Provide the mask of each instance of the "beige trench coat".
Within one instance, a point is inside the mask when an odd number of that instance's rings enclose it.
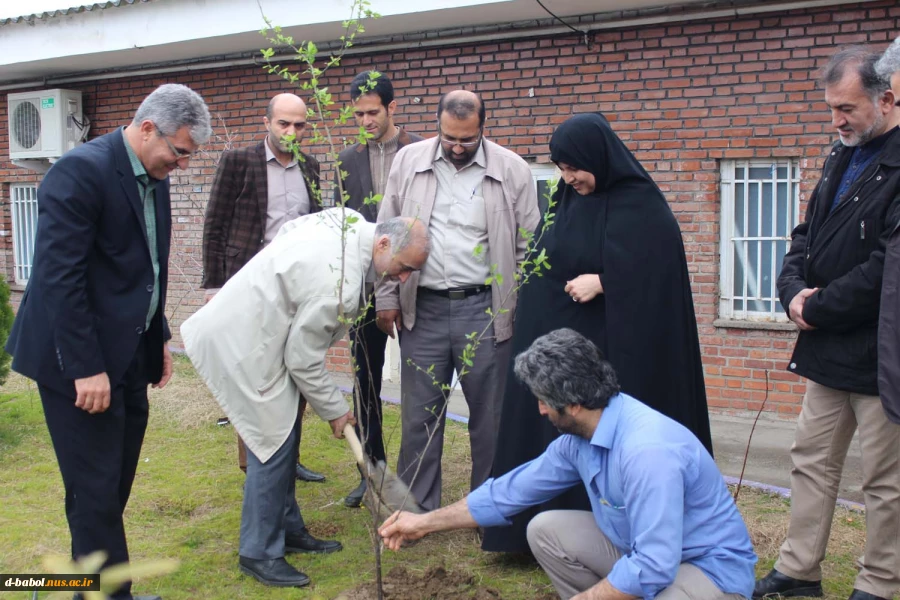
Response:
[[[210,301],[182,324],[180,331],[188,356],[249,449],[264,464],[287,439],[296,418],[301,393],[321,419],[329,421],[344,415],[350,407],[325,367],[327,350],[345,335],[348,321],[341,322],[338,291],[341,271],[341,208],[335,208],[296,219],[284,225],[274,240],[236,273]],[[352,320],[360,310],[365,278],[371,263],[376,225],[367,222],[357,213],[346,208],[346,215],[357,220],[347,228],[342,297],[345,318]]]

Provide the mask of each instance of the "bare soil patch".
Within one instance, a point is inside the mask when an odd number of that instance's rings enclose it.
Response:
[[[449,600],[497,600],[501,598],[500,592],[493,588],[481,586],[473,575],[446,570],[443,566],[428,567],[423,573],[413,572],[404,567],[398,566],[391,569],[385,576],[384,589],[384,600],[407,600],[411,598],[426,600],[434,599]],[[338,596],[336,600],[377,600],[375,584],[364,584]]]

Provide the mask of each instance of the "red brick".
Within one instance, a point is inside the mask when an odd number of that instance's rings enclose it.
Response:
[[[801,162],[801,194],[808,199],[834,134],[818,83],[818,71],[838,44],[862,43],[878,51],[888,46],[890,32],[900,29],[900,6],[883,2],[872,5],[796,9],[785,13],[727,17],[662,26],[632,27],[594,33],[592,50],[587,51],[573,35],[436,48],[386,51],[349,56],[324,76],[322,84],[335,90],[338,104],[346,102],[345,83],[360,69],[373,67],[391,75],[398,94],[398,122],[412,132],[434,136],[433,116],[439,94],[461,86],[481,92],[488,107],[487,135],[534,162],[548,163],[548,140],[555,126],[574,113],[602,109],[616,130],[663,189],[682,227],[701,339],[709,405],[714,409],[745,410],[758,408],[766,392],[765,371],[769,374],[769,397],[765,410],[790,416],[798,413],[805,384],[785,369],[793,349],[794,333],[713,327],[718,314],[719,160],[796,156]],[[248,145],[261,138],[260,116],[269,97],[284,87],[281,81],[256,67],[234,68],[95,81],[66,85],[84,91],[85,111],[93,119],[92,135],[103,134],[129,120],[139,100],[161,82],[188,83],[207,97],[212,113],[223,120],[236,145]],[[170,320],[174,329],[203,302],[199,286],[203,210],[225,133],[218,122],[209,158],[193,163],[189,173],[173,178],[173,267],[171,271]],[[9,183],[38,181],[39,177],[8,164],[6,129],[0,128],[0,230],[10,230]],[[328,367],[348,373],[350,360],[345,342],[331,352]],[[11,279],[13,267],[12,238],[0,237],[0,261]],[[331,178],[327,147],[317,146],[309,150],[323,162],[323,180]],[[355,127],[348,125],[335,130],[338,139],[355,137]],[[6,103],[0,100],[0,122],[6,122]]]

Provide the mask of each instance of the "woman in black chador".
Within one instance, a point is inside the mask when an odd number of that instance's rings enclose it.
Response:
[[[622,390],[689,428],[711,453],[712,448],[698,336],[684,249],[679,226],[661,191],[600,114],[578,114],[558,127],[550,141],[551,158],[562,171],[556,194],[555,219],[540,241],[537,249],[545,248],[551,268],[541,277],[532,277],[521,290],[511,348],[514,356],[526,349],[537,337],[559,328],[570,327],[593,341],[615,368]],[[541,454],[560,433],[538,411],[537,400],[516,379],[510,365],[492,474],[496,478]],[[561,509],[590,510],[585,490],[580,484],[552,501],[517,515],[511,527],[487,528],[482,547],[487,551],[528,552],[526,525],[539,511]]]

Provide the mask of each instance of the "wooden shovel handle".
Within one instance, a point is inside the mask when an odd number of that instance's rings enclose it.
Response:
[[[343,430],[343,434],[354,455],[357,462],[360,466],[365,466],[365,459],[360,441],[359,440],[352,425],[346,424]]]

